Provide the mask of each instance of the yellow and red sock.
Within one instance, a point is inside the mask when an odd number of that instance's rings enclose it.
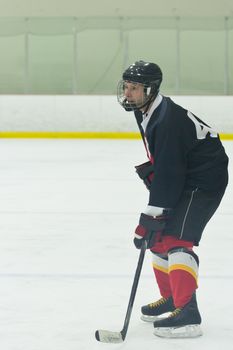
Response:
[[[169,278],[174,304],[177,308],[183,306],[188,303],[196,289],[198,288],[198,269],[199,261],[197,255],[193,251],[183,247],[178,247],[170,250],[168,254],[168,272]]]
[[[166,255],[158,254],[153,253],[152,263],[155,276],[160,292],[160,293],[162,297],[167,298],[171,296],[172,292],[170,285],[169,277],[168,272],[168,257],[166,253]]]

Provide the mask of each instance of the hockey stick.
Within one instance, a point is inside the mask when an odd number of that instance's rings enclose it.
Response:
[[[124,341],[125,340],[128,329],[132,311],[136,293],[139,280],[146,250],[147,249],[147,245],[148,241],[144,240],[140,251],[139,257],[135,274],[132,286],[129,300],[126,314],[123,327],[121,331],[119,332],[115,332],[107,330],[96,330],[95,335],[97,341],[108,343],[120,343]]]

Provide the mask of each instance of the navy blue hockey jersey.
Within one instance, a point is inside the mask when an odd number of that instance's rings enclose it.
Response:
[[[216,191],[226,185],[228,178],[227,172],[228,158],[218,135],[204,122],[187,110],[176,104],[169,97],[163,97],[162,101],[152,114],[144,132],[141,124],[143,117],[140,111],[135,111],[135,116],[141,133],[149,152],[150,159],[153,164],[154,174],[150,190],[149,205],[167,208],[173,208],[176,204],[185,188],[198,188],[209,191]]]

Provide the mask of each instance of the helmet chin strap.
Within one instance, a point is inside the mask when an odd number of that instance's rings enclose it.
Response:
[[[148,100],[145,103],[138,107],[136,104],[132,104],[127,101],[127,99],[125,99],[122,105],[126,111],[131,111],[138,110],[142,111],[143,114],[147,113],[148,110],[152,102],[154,101],[158,94],[158,91],[155,92],[157,93],[152,94]]]
[[[134,103],[134,105],[129,103],[126,98],[125,99],[122,104],[122,106],[123,106],[125,110],[129,112],[137,109],[136,105]]]
[[[142,113],[145,114],[147,113],[152,102],[154,101],[158,94],[158,92],[155,94],[151,95],[149,99],[144,105],[137,109],[143,110]]]
[[[131,111],[138,110],[142,111],[143,114],[147,113],[148,110],[150,105],[156,97],[158,95],[152,95],[150,99],[141,106],[138,107],[136,104],[131,104],[126,100],[123,104],[123,106],[126,111]]]

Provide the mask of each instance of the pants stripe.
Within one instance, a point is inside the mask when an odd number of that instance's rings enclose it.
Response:
[[[190,208],[193,200],[194,194],[197,190],[197,187],[196,189],[192,191],[190,200],[188,204],[188,205],[184,218],[182,225],[180,237],[178,238],[182,239],[183,234],[184,230],[184,228],[188,214]]]

